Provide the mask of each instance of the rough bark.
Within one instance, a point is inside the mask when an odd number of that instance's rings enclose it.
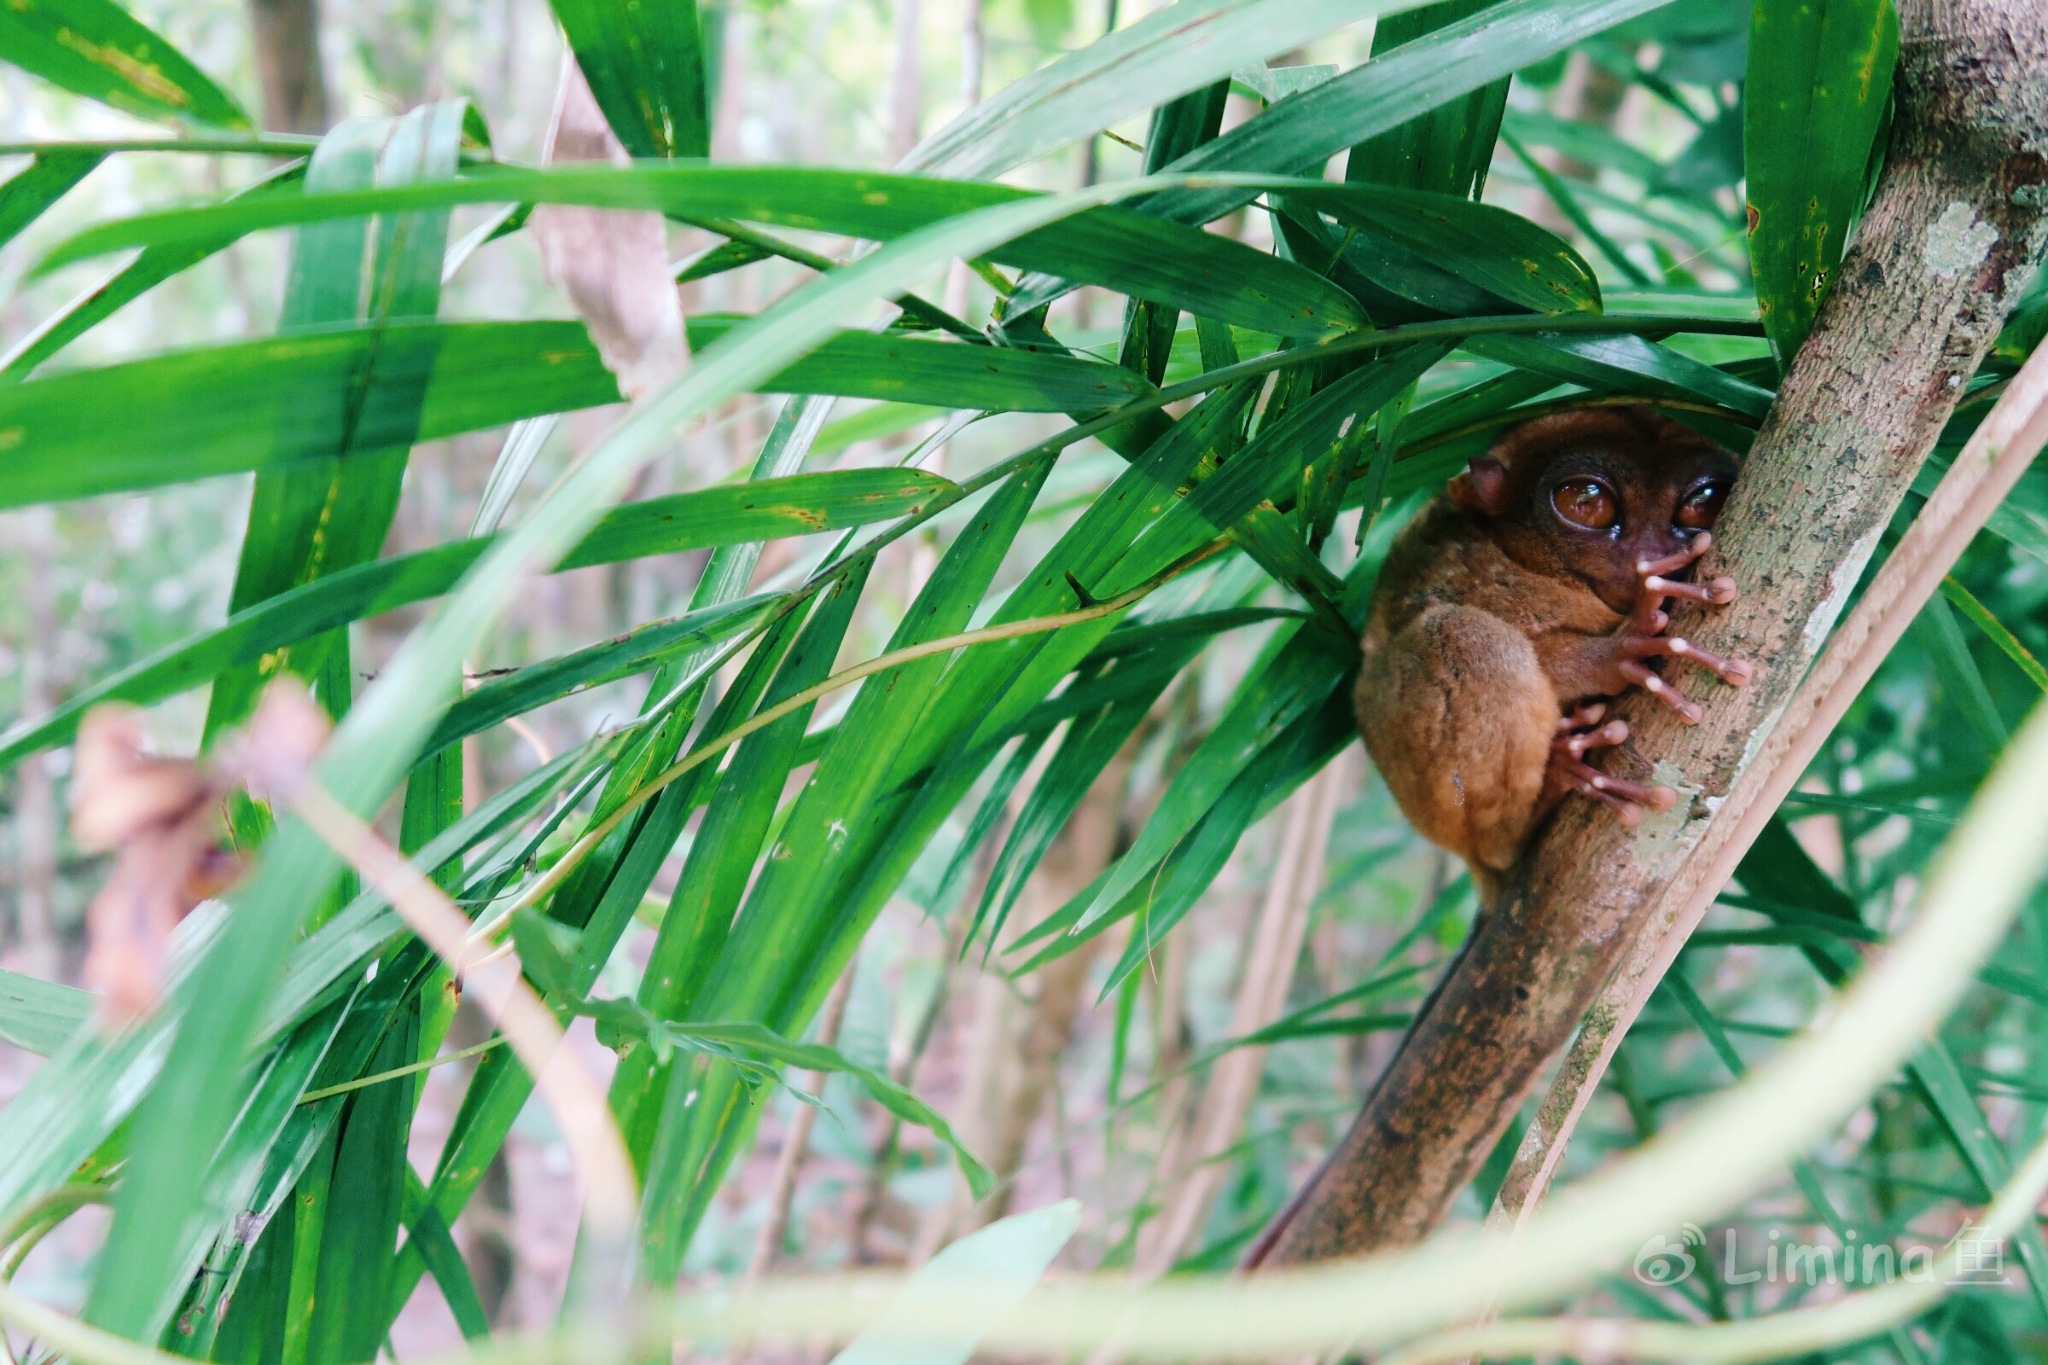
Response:
[[[1254,1258],[1263,1265],[1308,1261],[1415,1242],[1437,1224],[1484,1160],[1544,1067],[1569,1038],[1662,892],[1684,868],[1738,772],[1755,756],[1826,637],[1878,539],[2039,257],[2048,225],[2048,8],[2027,0],[1900,0],[1903,40],[1892,143],[1883,181],[1811,337],[1795,359],[1721,523],[1719,548],[1702,572],[1732,572],[1747,595],[1715,618],[1681,614],[1673,629],[1759,665],[1755,681],[1739,692],[1698,681],[1707,717],[1690,730],[1640,693],[1621,707],[1635,732],[1627,762],[1684,793],[1675,811],[1628,831],[1589,802],[1568,804],[1531,852],[1410,1034],[1353,1127]]]
[[[263,95],[264,124],[269,130],[299,133],[322,133],[330,124],[329,104],[319,46],[319,14],[317,0],[249,0],[256,59]]]

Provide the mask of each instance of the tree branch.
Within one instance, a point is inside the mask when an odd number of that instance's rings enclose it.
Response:
[[[2048,229],[2048,11],[2028,0],[1900,0],[1903,39],[1893,136],[1886,173],[1811,337],[1798,354],[1739,480],[1704,574],[1728,567],[1748,594],[1723,614],[1674,624],[1705,647],[1759,661],[1758,676],[1743,690],[1715,689],[1702,724],[1690,729],[1640,695],[1623,702],[1633,763],[1684,794],[1676,809],[1629,831],[1590,802],[1567,804],[1489,912],[1339,1147],[1261,1247],[1260,1265],[1313,1260],[1415,1242],[1438,1223],[1476,1172],[1545,1066],[1573,1033],[1632,942],[1676,906],[1670,892],[1685,881],[1735,781],[1763,751],[1888,522],[2032,271]],[[1594,1019],[1588,1029],[1610,1033],[1615,1019]]]

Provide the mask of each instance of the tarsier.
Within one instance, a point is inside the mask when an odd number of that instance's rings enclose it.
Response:
[[[1688,659],[1736,686],[1748,680],[1752,667],[1667,634],[1666,604],[1675,597],[1724,606],[1738,595],[1733,580],[1686,581],[1739,470],[1727,449],[1646,407],[1580,410],[1531,420],[1506,432],[1405,529],[1388,554],[1364,636],[1354,705],[1364,742],[1404,813],[1426,838],[1465,859],[1489,904],[1537,826],[1572,792],[1603,801],[1627,824],[1675,804],[1675,791],[1599,771],[1587,757],[1627,741],[1627,723],[1607,716],[1613,698],[1641,686],[1695,724],[1701,709],[1659,670],[1666,660]]]

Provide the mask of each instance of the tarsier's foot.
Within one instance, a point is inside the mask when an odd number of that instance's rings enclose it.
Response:
[[[1697,724],[1704,715],[1699,706],[1642,660],[1657,657],[1683,658],[1697,663],[1731,685],[1739,686],[1750,680],[1754,670],[1747,661],[1722,656],[1703,649],[1684,638],[1663,635],[1670,619],[1662,607],[1673,597],[1719,606],[1734,602],[1738,594],[1733,578],[1722,576],[1705,583],[1681,581],[1668,577],[1697,561],[1712,545],[1711,533],[1701,532],[1681,551],[1662,559],[1637,561],[1640,588],[1636,606],[1620,642],[1621,674],[1670,706],[1686,723]]]
[[[1546,791],[1555,797],[1574,791],[1594,798],[1612,807],[1624,824],[1632,826],[1640,821],[1644,807],[1660,811],[1672,809],[1678,794],[1670,787],[1644,784],[1606,774],[1584,762],[1589,751],[1618,746],[1628,738],[1628,725],[1619,719],[1600,724],[1606,712],[1605,703],[1591,703],[1560,717],[1545,776]]]

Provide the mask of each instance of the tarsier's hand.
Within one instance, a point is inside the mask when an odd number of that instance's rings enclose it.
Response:
[[[1639,561],[1636,567],[1640,585],[1636,606],[1616,638],[1621,676],[1665,702],[1688,724],[1697,724],[1703,715],[1700,707],[1644,661],[1656,657],[1684,658],[1697,663],[1733,686],[1747,682],[1754,672],[1748,663],[1703,650],[1686,639],[1664,635],[1670,620],[1664,604],[1676,597],[1718,606],[1733,603],[1738,593],[1733,579],[1723,576],[1702,584],[1669,578],[1697,560],[1711,547],[1711,534],[1702,532],[1683,550],[1663,559]],[[1628,725],[1619,719],[1601,723],[1607,711],[1603,702],[1583,706],[1561,718],[1545,777],[1546,796],[1554,799],[1572,791],[1593,797],[1613,808],[1625,825],[1636,825],[1645,809],[1672,810],[1678,795],[1671,787],[1640,783],[1603,773],[1585,761],[1587,752],[1619,746],[1629,737]]]
[[[1663,606],[1674,597],[1720,606],[1734,602],[1738,594],[1733,578],[1722,576],[1703,584],[1673,580],[1670,576],[1698,560],[1712,545],[1711,533],[1701,532],[1681,551],[1663,559],[1638,561],[1636,566],[1640,587],[1636,605],[1618,640],[1621,674],[1670,706],[1688,724],[1698,724],[1703,714],[1700,707],[1669,681],[1642,661],[1662,656],[1692,660],[1735,687],[1746,683],[1754,672],[1747,661],[1724,657],[1699,648],[1684,638],[1664,635],[1670,619]]]
[[[1678,794],[1670,787],[1638,783],[1601,772],[1584,761],[1590,751],[1618,746],[1627,740],[1630,728],[1618,718],[1601,724],[1607,710],[1605,703],[1590,703],[1560,717],[1544,778],[1545,806],[1573,791],[1590,796],[1612,807],[1625,825],[1633,826],[1640,820],[1644,807],[1660,811],[1672,809]]]

